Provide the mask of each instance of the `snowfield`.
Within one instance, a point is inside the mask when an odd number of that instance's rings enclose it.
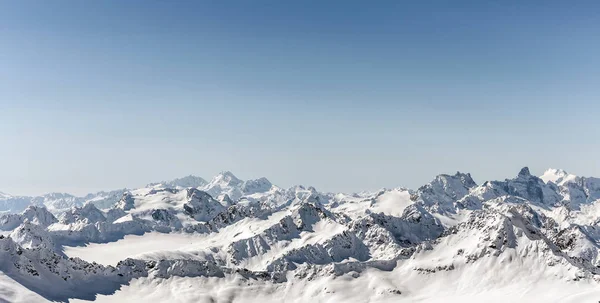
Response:
[[[399,188],[349,194],[319,192],[314,187],[295,186],[287,189],[278,187],[265,178],[242,181],[230,172],[223,172],[209,181],[193,176],[150,184],[144,188],[95,193],[82,197],[55,193],[40,197],[17,197],[0,193],[0,276],[0,302],[81,302],[94,300],[105,302],[285,302],[594,302],[600,298],[600,179],[576,176],[557,169],[549,169],[540,177],[534,176],[524,167],[514,178],[477,184],[469,174],[440,175],[416,190]]]
[[[73,246],[64,246],[64,253],[69,257],[77,257],[89,262],[96,262],[105,265],[116,265],[118,262],[127,258],[132,258],[145,253],[175,250],[183,248],[192,245],[203,238],[193,234],[185,234],[177,233],[167,234],[155,232],[150,232],[143,235],[126,235],[123,239],[107,243],[90,243],[85,246],[71,247]]]

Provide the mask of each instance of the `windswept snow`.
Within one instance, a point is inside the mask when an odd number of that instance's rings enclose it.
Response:
[[[400,188],[358,193],[323,193],[312,187],[296,186],[286,189],[278,187],[265,178],[243,181],[230,172],[220,173],[209,181],[193,176],[148,185],[144,188],[98,193],[79,198],[66,194],[51,194],[35,199],[21,199],[5,194],[0,194],[0,207],[20,205],[21,212],[0,215],[0,301],[17,302],[75,301],[96,299],[100,302],[125,302],[151,300],[158,302],[458,302],[579,302],[598,299],[600,275],[600,179],[574,175],[552,168],[539,177],[532,175],[528,168],[522,168],[514,178],[477,184],[469,173],[443,174],[415,190]]]

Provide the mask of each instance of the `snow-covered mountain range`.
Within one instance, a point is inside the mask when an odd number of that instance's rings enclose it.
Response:
[[[278,187],[265,178],[242,181],[230,172],[222,172],[209,181],[193,176],[151,184],[143,188],[96,193],[81,197],[64,194],[50,194],[39,197],[18,197],[0,194],[0,251],[0,301],[31,302],[93,300],[130,302],[151,299],[162,302],[256,302],[260,301],[311,302],[483,302],[569,302],[598,301],[600,294],[600,179],[576,176],[557,169],[549,169],[539,178],[524,167],[514,178],[477,184],[469,174],[440,175],[416,190],[399,188],[351,194],[318,192],[314,187],[295,186],[290,188]]]
[[[26,209],[29,205],[44,206],[52,213],[59,214],[68,210],[74,207],[80,207],[88,203],[92,203],[97,207],[101,209],[109,208],[119,201],[122,195],[130,190],[127,189],[120,189],[118,190],[94,192],[81,197],[65,193],[51,193],[40,196],[15,196],[0,192],[0,213],[11,213],[20,212]],[[175,189],[193,187],[201,187],[208,183],[203,178],[196,176],[190,175],[184,177],[162,182],[148,184],[146,187],[161,186]]]

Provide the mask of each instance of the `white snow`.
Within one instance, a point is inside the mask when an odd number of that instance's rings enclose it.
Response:
[[[12,279],[0,271],[0,302],[29,302],[33,303],[40,302],[50,302],[38,294],[28,289]]]
[[[124,192],[115,207],[101,211],[92,205],[82,206],[79,198],[65,194],[46,194],[38,205],[49,205],[55,211],[70,205],[81,205],[64,213],[59,220],[42,206],[30,207],[19,214],[0,216],[0,302],[45,302],[49,300],[77,302],[97,296],[99,302],[280,302],[596,302],[600,296],[600,179],[574,176],[561,170],[549,169],[539,178],[531,175],[524,167],[515,178],[476,185],[469,174],[440,175],[415,191],[401,188],[351,194],[319,192],[311,187],[296,186],[288,189],[278,188],[265,178],[244,181],[225,171],[206,183],[202,178],[191,176]],[[115,192],[89,195],[89,201],[113,202]],[[12,206],[14,197],[6,195],[0,198]]]
[[[114,265],[120,261],[129,258],[142,254],[152,252],[176,250],[193,244],[199,242],[202,237],[197,235],[176,233],[167,234],[155,232],[151,232],[143,235],[127,235],[121,240],[115,242],[103,243],[91,243],[84,246],[78,246],[74,247],[68,246],[64,246],[64,253],[70,257],[78,257],[89,262],[95,262],[107,265]]]

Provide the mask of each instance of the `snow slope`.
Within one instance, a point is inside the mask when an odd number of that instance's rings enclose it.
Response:
[[[70,197],[65,195],[48,196],[45,201],[64,201],[51,204],[52,212],[41,206],[29,206],[20,213],[5,214],[0,217],[0,287],[0,301],[72,301],[96,299],[101,302],[127,302],[151,299],[157,302],[394,302],[577,302],[597,299],[600,293],[600,183],[596,178],[575,176],[560,170],[548,170],[539,178],[524,167],[515,177],[500,181],[487,181],[478,185],[468,173],[442,174],[415,190],[400,188],[350,194],[318,192],[314,187],[296,186],[286,189],[275,186],[265,178],[241,180],[230,172],[222,172],[207,182],[194,176],[149,185],[143,188],[121,191],[108,208],[101,209],[94,203],[85,203],[57,212]],[[2,199],[14,198],[3,193]]]

